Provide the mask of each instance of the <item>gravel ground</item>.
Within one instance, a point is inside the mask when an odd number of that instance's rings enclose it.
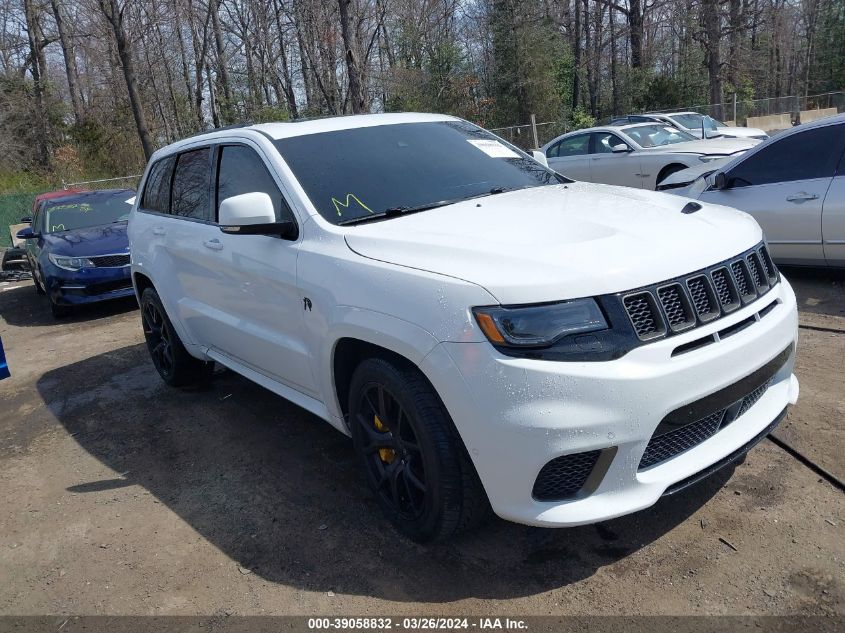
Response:
[[[355,469],[348,440],[310,414],[231,373],[220,374],[206,391],[177,391],[161,384],[142,344],[138,313],[132,302],[98,307],[56,323],[29,281],[0,282],[0,331],[14,376],[0,384],[0,614],[334,614],[541,615],[624,614],[845,614],[845,495],[770,441],[761,442],[742,464],[638,514],[593,526],[546,531],[495,520],[480,530],[445,544],[423,547],[400,538],[381,517]],[[825,330],[845,329],[845,275],[820,271],[789,271],[801,301],[802,323],[819,329],[801,329],[798,364],[802,395],[778,434],[810,457],[844,477],[845,335]]]

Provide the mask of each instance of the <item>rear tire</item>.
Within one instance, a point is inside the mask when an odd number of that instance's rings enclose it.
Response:
[[[477,474],[446,410],[432,387],[419,371],[379,358],[370,358],[362,362],[355,370],[350,383],[349,418],[354,446],[368,483],[385,515],[401,533],[418,542],[441,540],[479,525],[490,515],[489,503]]]
[[[181,341],[164,309],[159,296],[153,288],[146,288],[141,295],[141,313],[144,335],[154,366],[165,383],[174,387],[181,387],[200,384],[208,380],[214,363],[201,361],[188,353]]]

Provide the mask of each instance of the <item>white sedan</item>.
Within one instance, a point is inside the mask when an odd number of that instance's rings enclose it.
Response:
[[[750,138],[760,140],[766,140],[769,135],[762,129],[738,126],[730,126],[709,116],[694,112],[679,112],[677,113],[658,113],[652,115],[683,129],[698,138],[702,138],[702,127],[707,138]]]
[[[750,139],[722,139],[700,140],[687,133],[667,125],[654,123],[644,123],[631,125],[596,127],[569,133],[555,139],[543,147],[542,151],[550,167],[561,174],[576,180],[651,189],[672,173],[713,160],[741,154],[761,141]]]

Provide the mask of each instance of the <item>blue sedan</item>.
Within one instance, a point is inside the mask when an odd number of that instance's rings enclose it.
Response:
[[[129,245],[126,230],[128,217],[135,191],[124,189],[76,193],[46,200],[36,209],[31,226],[18,232],[18,237],[26,240],[26,255],[30,264],[37,293],[47,295],[53,316],[57,318],[67,316],[75,306],[134,295],[130,273]]]

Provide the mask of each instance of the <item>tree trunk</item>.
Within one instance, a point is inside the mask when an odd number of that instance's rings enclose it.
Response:
[[[118,4],[118,0],[98,0],[100,8],[112,28],[127,88],[128,95],[139,138],[147,161],[153,153],[153,144],[148,128],[139,93],[134,65],[132,60],[130,46],[123,26],[123,13]]]
[[[631,60],[631,64],[633,68],[643,68],[643,52],[644,18],[641,2],[640,0],[629,0],[629,8],[627,16],[630,30]]]
[[[366,111],[366,105],[364,93],[361,83],[362,76],[359,66],[357,42],[352,32],[349,13],[349,6],[352,0],[338,0],[341,26],[341,32],[345,50],[345,55],[349,85],[349,92],[352,112],[358,114]]]
[[[572,101],[571,105],[573,110],[577,109],[579,103],[580,91],[580,74],[581,52],[581,5],[579,0],[574,0],[574,27],[572,43],[573,53],[573,78]]]
[[[706,47],[707,51],[707,64],[709,84],[710,103],[715,104],[711,114],[718,119],[722,119],[721,104],[723,99],[722,88],[720,50],[721,30],[719,11],[719,0],[703,0],[702,5]]]
[[[80,125],[84,118],[84,114],[78,88],[78,71],[73,46],[65,28],[64,18],[59,4],[59,0],[51,0],[51,5],[62,49],[65,65],[69,94],[74,115],[74,121],[76,125]]]
[[[214,36],[214,40],[216,56],[216,65],[215,70],[218,81],[222,90],[223,98],[218,101],[219,116],[223,123],[228,124],[232,123],[233,119],[232,110],[232,95],[225,54],[222,31],[219,15],[219,9],[221,0],[213,0],[213,7],[210,7],[212,28]]]
[[[43,62],[43,53],[39,49],[39,30],[33,0],[24,0],[24,10],[28,40],[31,56],[31,70],[33,78],[33,85],[35,113],[35,124],[37,143],[37,159],[39,164],[46,169],[49,165],[50,153],[48,143],[48,127],[45,99],[44,78],[45,66]]]

